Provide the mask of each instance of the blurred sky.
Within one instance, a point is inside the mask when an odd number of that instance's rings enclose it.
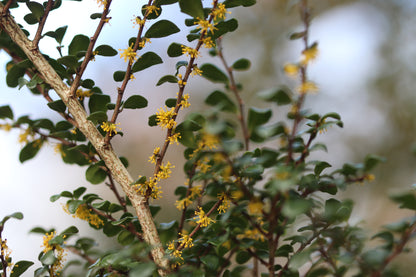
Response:
[[[343,143],[333,143],[343,134],[353,133],[359,135],[382,129],[386,121],[383,112],[370,104],[365,85],[374,77],[374,68],[378,67],[378,47],[384,38],[383,33],[388,26],[386,19],[381,12],[372,5],[362,2],[334,7],[313,20],[311,30],[311,39],[319,42],[320,58],[311,66],[310,78],[318,83],[321,89],[321,93],[306,102],[315,110],[319,108],[322,112],[337,111],[342,115],[346,127],[342,130],[332,128],[324,140],[331,143],[331,150],[336,153],[331,162],[341,164],[353,157]],[[0,165],[2,176],[0,183],[0,218],[8,214],[18,211],[23,212],[25,217],[23,221],[11,220],[7,222],[4,234],[13,253],[14,262],[21,259],[33,260],[41,250],[42,238],[37,235],[28,235],[28,231],[35,226],[41,226],[47,229],[53,227],[60,231],[72,224],[77,224],[83,232],[90,230],[86,224],[65,214],[59,204],[49,202],[49,197],[64,190],[72,190],[79,186],[87,186],[89,192],[99,192],[101,187],[88,184],[84,178],[85,168],[64,164],[54,152],[54,144],[43,147],[35,159],[20,164],[18,160],[19,152],[22,146],[17,143],[19,131],[15,130],[10,132],[0,131]],[[160,105],[160,100],[175,96],[175,88],[168,86],[154,89],[154,85],[160,76],[174,72],[174,61],[168,61],[164,65],[151,68],[146,75],[138,75],[126,94],[139,93],[149,99],[150,106],[142,111],[125,113],[121,116],[123,131],[130,135],[126,139],[133,142],[138,139],[132,134],[140,134],[140,148],[127,148],[117,139],[115,148],[128,158],[141,158],[146,161],[151,149],[161,142],[161,132],[154,130],[145,133],[137,124],[137,118],[149,117]],[[63,1],[63,9],[51,12],[46,31],[65,25],[69,26],[63,45],[68,45],[72,36],[80,32],[90,36],[93,32],[98,21],[89,21],[89,14],[100,11],[94,0],[81,2]],[[5,64],[8,60],[4,52],[0,52],[0,106],[8,104],[12,106],[16,118],[28,114],[33,118],[48,117],[60,120],[54,113],[46,107],[46,101],[39,97],[34,97],[24,89],[11,89],[5,86]],[[127,39],[135,35],[136,29],[131,28],[133,16],[139,14],[139,6],[136,1],[124,1],[114,4],[110,26],[105,26],[102,37],[96,44],[109,43],[116,49],[125,48]],[[112,72],[123,68],[125,64],[117,57],[111,59],[97,57],[97,61],[90,64],[85,76],[95,79],[96,83],[114,96],[117,84],[112,81]],[[166,46],[172,41],[184,42],[184,32],[173,36],[166,40],[153,40],[149,49],[166,58]],[[182,26],[183,18],[174,7],[167,6],[163,16],[176,21]],[[41,44],[42,51],[57,58],[54,40],[47,38]],[[294,58],[299,55],[300,49],[292,42],[288,41],[284,51]],[[19,23],[23,23],[22,17],[27,12],[12,10]],[[189,88],[201,87],[193,78]],[[132,165],[134,175],[141,165]],[[129,115],[136,119],[127,122]],[[176,170],[180,171],[183,166],[177,165]],[[175,149],[174,154],[183,155]],[[379,143],[376,137],[372,143]],[[254,68],[256,61],[252,59]],[[191,102],[194,107],[198,103]],[[282,67],[282,63],[275,66]]]

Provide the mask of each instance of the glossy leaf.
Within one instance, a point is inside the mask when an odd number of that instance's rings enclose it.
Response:
[[[40,21],[41,18],[44,13],[44,9],[43,5],[37,2],[31,1],[30,1],[26,3],[27,6],[32,13],[34,17],[35,17],[37,21]]]
[[[12,272],[10,275],[10,277],[18,277],[22,275],[28,268],[34,264],[33,262],[29,261],[22,260],[22,261],[17,262],[13,267]]]
[[[181,45],[183,44],[173,43],[171,43],[167,50],[167,53],[169,57],[177,57],[182,55],[182,49]]]
[[[111,100],[110,96],[102,94],[93,94],[89,99],[89,101],[88,106],[91,113],[98,112],[106,112],[107,110],[107,106],[106,106]]]
[[[83,56],[87,50],[90,42],[90,38],[84,35],[76,35],[71,42],[68,48],[68,53],[69,55],[73,55],[79,57]]]
[[[150,38],[159,38],[168,36],[175,33],[179,32],[180,30],[175,24],[170,21],[166,20],[160,20],[152,25],[147,31],[145,35],[145,37]]]
[[[134,96],[130,96],[124,103],[123,107],[127,109],[140,109],[148,106],[148,101],[143,96],[137,95],[132,95]]]
[[[215,25],[215,29],[216,28],[218,29],[214,31],[213,38],[214,40],[227,33],[235,31],[238,27],[238,21],[234,18],[231,19],[226,21],[222,21]]]
[[[176,77],[172,75],[166,75],[159,79],[159,80],[156,85],[157,86],[159,86],[166,82],[173,83],[177,83],[178,81]]]
[[[207,64],[203,64],[200,68],[202,71],[202,76],[207,79],[215,83],[221,83],[228,84],[229,82],[228,78],[225,73],[222,72],[219,68],[212,64],[206,63]]]
[[[106,171],[102,169],[100,164],[94,164],[89,166],[86,172],[86,178],[89,182],[93,184],[97,184],[101,183],[106,179],[107,175]]]
[[[182,13],[188,14],[194,18],[204,19],[204,13],[203,6],[201,0],[179,0],[179,5]]]
[[[116,56],[118,52],[112,47],[108,45],[100,45],[93,51],[96,52],[96,55],[107,56]]]
[[[160,56],[153,52],[146,52],[135,62],[132,68],[132,72],[136,72],[140,71],[157,64],[163,63],[162,58],[161,60]]]
[[[9,119],[13,119],[13,112],[10,107],[9,105],[3,105],[5,106],[0,106],[0,119],[9,118]]]
[[[49,250],[49,251],[45,253],[41,256],[39,260],[40,260],[43,265],[52,265],[56,262],[57,258],[55,257],[54,252],[53,250]]]
[[[125,77],[126,72],[124,71],[116,71],[113,73],[113,77],[114,81],[119,82],[123,81]]]
[[[38,141],[38,140],[27,143],[20,152],[19,157],[19,161],[22,163],[35,157],[36,155],[39,151],[41,147],[41,142]]]

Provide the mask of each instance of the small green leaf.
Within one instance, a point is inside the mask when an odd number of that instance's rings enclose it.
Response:
[[[122,245],[128,245],[132,243],[134,241],[135,237],[130,231],[124,230],[118,234],[117,241]]]
[[[215,83],[221,83],[228,84],[229,82],[228,78],[219,68],[214,65],[207,63],[205,64],[203,64],[200,68],[202,71],[202,76],[211,81]]]
[[[248,59],[242,58],[233,63],[232,68],[235,70],[248,70],[250,68],[251,64],[251,63]]]
[[[40,150],[42,143],[41,141],[37,140],[30,142],[25,145],[20,152],[19,157],[20,162],[22,163],[35,157],[39,150]]]
[[[227,21],[222,21],[215,25],[215,28],[217,28],[214,33],[213,36],[213,40],[214,40],[227,33],[235,31],[238,27],[238,21],[234,18],[231,19]]]
[[[38,21],[40,21],[41,18],[44,13],[44,8],[42,4],[32,1],[30,1],[26,3],[27,6],[32,13],[33,15],[37,20]]]
[[[60,44],[61,44],[64,36],[66,32],[68,26],[64,26],[62,27],[61,27],[55,30],[55,40]]]
[[[67,228],[63,231],[62,231],[60,235],[64,235],[68,237],[69,236],[79,233],[79,232],[78,228],[74,226],[71,226]]]
[[[26,69],[32,65],[32,64],[29,60],[25,60],[23,61],[18,63],[12,66],[8,71],[6,77],[6,83],[8,86],[13,88],[18,86],[19,82],[19,78],[23,77],[25,75]]]
[[[97,111],[97,112],[92,113],[86,118],[91,121],[95,124],[102,124],[100,123],[105,122],[109,119],[108,118],[106,113],[101,111]]]
[[[51,102],[47,104],[50,109],[51,107],[51,109],[60,113],[64,113],[66,109],[66,106],[62,100],[57,100],[53,102]]]
[[[225,8],[231,8],[239,6],[243,6],[246,7],[254,5],[256,2],[256,0],[226,0],[222,3],[227,7]]]
[[[22,260],[22,261],[17,262],[13,267],[12,272],[10,276],[11,277],[18,277],[22,275],[28,268],[34,264],[33,262],[29,261]]]
[[[399,204],[400,204],[399,208],[404,209],[416,210],[416,197],[414,193],[404,193],[406,194],[395,195],[390,197],[393,201]]]
[[[148,124],[151,128],[152,127],[157,125],[157,116],[155,115],[151,115],[148,119]]]
[[[236,262],[239,264],[245,264],[249,259],[250,261],[251,255],[246,251],[239,251],[237,254],[236,258]]]
[[[125,77],[126,72],[124,71],[115,71],[113,75],[113,77],[114,81],[119,82],[123,81]]]
[[[153,52],[146,52],[135,62],[132,68],[132,72],[136,72],[140,71],[157,64],[163,63],[162,58],[161,60],[160,56]]]
[[[250,131],[254,131],[253,130],[261,125],[265,124],[270,119],[272,115],[272,111],[269,109],[261,109],[253,107],[252,106],[249,110],[248,115],[248,127]]]
[[[152,25],[148,30],[145,35],[145,37],[150,38],[159,38],[168,36],[175,33],[179,32],[180,30],[175,24],[170,21],[166,20],[160,20]]]
[[[54,252],[52,249],[41,256],[39,260],[40,260],[43,265],[52,265],[56,262],[57,258],[54,256]]]
[[[132,95],[134,96],[130,96],[124,103],[123,107],[127,109],[139,109],[143,108],[147,106],[148,102],[143,96],[137,95]]]
[[[202,127],[202,126],[195,121],[190,119],[186,119],[175,128],[176,132],[189,131],[197,131],[203,128]]]
[[[134,267],[129,273],[129,277],[143,277],[154,276],[153,272],[154,273],[156,269],[156,265],[153,263],[141,263]]]
[[[88,37],[84,35],[76,35],[71,42],[68,48],[68,54],[80,57],[85,55],[86,50],[87,51],[90,41],[89,37]]]
[[[0,119],[2,119],[6,118],[13,119],[14,115],[13,117],[13,112],[9,105],[3,105],[5,106],[0,106]]]
[[[94,20],[95,19],[100,19],[102,17],[102,13],[94,13],[90,15],[90,18]]]
[[[178,80],[175,76],[171,75],[166,75],[162,77],[161,77],[157,83],[156,86],[159,86],[166,82],[173,83],[177,83],[178,81]]]
[[[78,67],[78,58],[74,55],[68,55],[57,59],[57,63],[58,62],[64,65],[68,68],[73,70],[75,72]]]
[[[75,214],[76,212],[76,211],[80,205],[85,204],[85,202],[81,200],[68,200],[67,203],[68,210],[70,213],[71,214]]]
[[[86,188],[84,187],[81,187],[77,188],[75,191],[74,189],[73,196],[76,200],[77,199],[86,191]]]
[[[101,168],[101,165],[96,163],[97,164],[90,165],[87,170],[86,173],[86,179],[93,184],[97,184],[101,183],[106,179],[107,175],[106,171]]]
[[[115,49],[108,45],[100,45],[93,51],[97,54],[95,55],[108,56],[116,56],[118,52]]]
[[[294,40],[299,39],[304,37],[306,33],[307,32],[303,31],[301,32],[297,32],[290,34],[289,38],[290,40]]]
[[[263,91],[259,93],[259,97],[264,100],[268,102],[274,102],[278,105],[286,105],[291,103],[292,102],[291,98],[291,94],[290,90],[284,87],[281,88],[273,89]]]
[[[175,43],[171,43],[167,50],[168,57],[177,57],[182,55],[182,44]]]
[[[165,101],[165,105],[170,108],[175,107],[176,105],[177,99],[175,98],[169,98]]]
[[[385,158],[375,155],[368,155],[365,157],[364,164],[364,171],[367,172],[371,170],[378,164],[381,162],[385,162]]]
[[[219,258],[217,256],[211,255],[205,255],[207,256],[202,256],[200,259],[202,263],[206,265],[209,269],[213,270],[218,268],[219,262]]]
[[[102,94],[94,94],[89,98],[89,102],[88,104],[90,112],[91,113],[98,112],[96,111],[105,112],[107,111],[107,104],[110,103],[111,99],[110,96]]]
[[[316,175],[320,175],[322,171],[326,168],[330,167],[332,166],[328,163],[324,161],[321,161],[317,163],[315,167],[314,172]]]
[[[188,14],[194,18],[204,19],[204,13],[203,6],[201,0],[179,0],[179,5],[182,13]]]
[[[39,21],[33,13],[28,13],[30,14],[26,14],[24,17],[24,19],[29,25],[33,25],[38,23]]]
[[[237,111],[237,107],[236,106],[224,92],[217,90],[213,92],[206,98],[205,103],[212,106],[216,106],[219,110],[229,112],[235,113]]]

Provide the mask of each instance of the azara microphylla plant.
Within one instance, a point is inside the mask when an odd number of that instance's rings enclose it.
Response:
[[[336,199],[337,192],[352,184],[374,180],[371,170],[384,159],[369,154],[361,164],[347,163],[336,170],[326,161],[312,159],[311,152],[327,149],[317,139],[333,126],[344,127],[340,115],[334,112],[324,114],[312,113],[305,107],[305,99],[318,92],[320,87],[308,77],[308,68],[320,54],[318,42],[310,41],[309,32],[312,17],[308,0],[294,1],[294,8],[299,9],[301,29],[289,37],[301,43],[303,48],[298,59],[281,66],[294,87],[279,86],[258,95],[270,108],[246,106],[242,93],[244,88],[238,81],[240,71],[250,70],[251,62],[243,57],[230,64],[223,43],[230,34],[238,29],[238,20],[232,16],[235,7],[249,8],[256,4],[256,0],[146,0],[141,5],[140,16],[130,15],[137,35],[124,41],[125,48],[117,50],[106,44],[97,45],[98,38],[109,29],[112,9],[116,9],[123,1],[97,0],[101,12],[90,15],[97,25],[94,34],[76,34],[67,46],[62,45],[68,26],[60,26],[54,31],[43,31],[49,14],[61,8],[62,0],[50,0],[42,2],[23,0],[2,0],[0,4],[0,49],[8,54],[6,84],[13,88],[26,88],[36,97],[45,98],[47,106],[62,118],[56,122],[47,118],[15,117],[10,105],[0,106],[0,125],[3,130],[20,129],[21,133],[19,140],[23,145],[19,158],[22,163],[32,159],[47,142],[53,142],[64,163],[86,167],[86,180],[93,184],[105,184],[115,194],[116,204],[82,187],[50,196],[52,202],[64,199],[63,212],[88,222],[91,228],[99,230],[120,245],[117,249],[101,249],[93,238],[83,237],[75,225],[61,231],[36,227],[31,231],[43,235],[42,249],[38,257],[41,266],[33,271],[36,276],[71,276],[71,266],[81,261],[83,276],[322,276],[398,276],[390,262],[403,252],[416,233],[416,218],[412,217],[386,226],[372,238],[379,238],[380,244],[369,243],[361,227],[349,224],[353,201]],[[139,123],[157,128],[164,134],[158,145],[145,157],[154,169],[151,175],[146,176],[141,172],[129,173],[127,159],[118,155],[112,144],[112,139],[123,135],[123,121],[119,115],[126,110],[144,109],[149,105],[145,94],[125,97],[127,87],[141,85],[132,83],[137,76],[149,68],[165,62],[158,54],[146,49],[153,40],[160,40],[182,30],[172,21],[161,17],[165,5],[178,5],[180,12],[187,16],[185,20],[186,41],[175,42],[165,39],[167,56],[177,62],[170,75],[161,76],[156,86],[165,85],[177,97],[165,99],[150,117]],[[118,83],[117,91],[108,92],[96,85],[95,81],[84,77],[87,66],[96,60],[118,55],[124,62],[123,70],[113,70],[113,80]],[[174,192],[177,198],[174,208],[179,210],[180,216],[168,222],[155,222],[154,217],[160,210],[173,208],[154,205],[154,201],[161,198],[164,186],[170,186],[172,171],[183,168],[186,179]],[[0,224],[0,271],[3,276],[18,277],[33,265],[33,261],[14,261],[2,232],[8,219],[23,219],[23,215],[18,212],[3,218]],[[205,103],[209,108],[187,113],[193,94],[187,87],[199,76],[223,87],[212,92],[206,92]],[[411,192],[391,198],[403,208],[416,211],[416,194]],[[40,51],[39,41],[55,39],[60,56],[56,59]],[[13,12],[26,6],[30,12],[24,16],[25,23],[37,26],[36,34],[31,34],[13,17]],[[181,144],[186,162],[182,165],[174,164],[166,158],[169,150]],[[272,116],[277,107],[287,111],[286,117],[278,119]],[[201,56],[208,57],[213,61],[200,64]]]

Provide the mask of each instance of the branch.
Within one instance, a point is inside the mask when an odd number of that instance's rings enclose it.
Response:
[[[29,40],[10,14],[0,17],[0,26],[10,37],[25,53],[42,75],[44,80],[52,87],[63,101],[72,115],[80,131],[85,135],[95,148],[102,159],[116,180],[121,186],[123,190],[129,198],[136,212],[143,231],[144,238],[147,243],[152,246],[151,254],[156,264],[160,269],[158,274],[165,276],[168,271],[168,261],[164,255],[164,251],[154,222],[145,198],[137,193],[131,185],[133,179],[116,154],[110,145],[105,145],[104,139],[94,124],[87,119],[87,115],[84,109],[76,98],[71,97],[70,90],[47,61],[39,50],[34,48],[33,42]],[[0,13],[3,14],[4,6],[0,2]]]
[[[48,0],[48,2],[43,15],[40,22],[39,23],[36,34],[33,41],[33,45],[37,48],[38,48],[39,41],[40,41],[43,29],[46,22],[46,20],[51,9],[52,9],[54,2],[53,0]]]

